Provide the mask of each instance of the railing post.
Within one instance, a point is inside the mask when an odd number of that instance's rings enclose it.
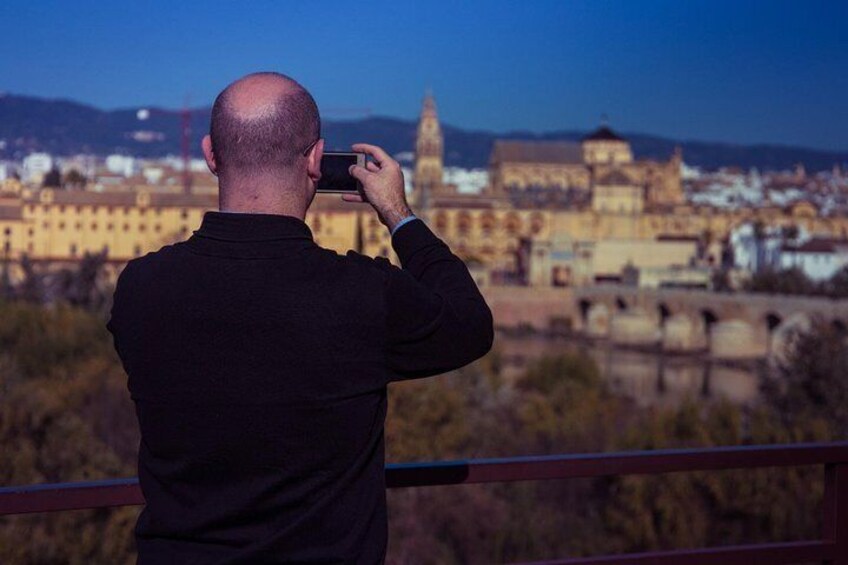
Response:
[[[835,543],[834,559],[824,562],[829,565],[848,565],[848,464],[826,464],[825,469],[825,484],[823,504],[823,539]]]

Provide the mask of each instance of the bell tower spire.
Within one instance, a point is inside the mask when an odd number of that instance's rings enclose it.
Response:
[[[443,182],[443,136],[439,122],[434,98],[429,88],[425,95],[417,131],[415,151],[415,167],[413,181],[413,194],[416,205],[420,208],[426,208],[428,204],[428,197],[434,193],[442,192]]]

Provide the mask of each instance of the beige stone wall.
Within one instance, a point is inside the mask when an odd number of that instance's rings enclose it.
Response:
[[[629,142],[618,140],[589,140],[582,143],[584,162],[589,165],[607,164],[612,165],[616,165],[630,163],[633,161],[633,156]]]
[[[813,216],[803,206],[797,207],[795,216],[777,208],[728,212],[682,206],[666,211],[625,214],[586,210],[545,210],[511,209],[502,202],[481,198],[476,208],[467,201],[461,206],[436,208],[427,212],[427,222],[463,258],[480,260],[486,267],[509,270],[515,268],[516,253],[522,238],[545,240],[557,238],[589,243],[610,240],[649,241],[661,236],[694,236],[718,242],[742,222],[760,220],[772,226],[802,226],[815,235],[844,236],[848,231],[848,218],[821,218]],[[0,204],[0,254],[8,246],[9,258],[15,260],[25,253],[34,259],[73,260],[87,252],[98,252],[107,247],[111,258],[121,261],[155,250],[166,244],[187,238],[200,225],[204,211],[215,209],[213,197],[190,197],[187,205],[156,205],[155,194],[148,199],[142,193],[118,192],[113,195],[78,193],[72,203],[58,201],[69,196],[39,190],[32,194],[2,197]],[[368,207],[322,201],[312,208],[307,219],[319,244],[343,253],[358,246],[357,230],[362,229],[362,252],[372,256],[384,255],[394,260],[389,233]],[[107,205],[105,200],[124,203]]]
[[[601,240],[594,243],[592,266],[595,275],[603,275],[620,274],[623,268],[629,264],[637,268],[655,268],[676,265],[687,265],[696,256],[696,243],[691,241],[620,240]]]
[[[592,202],[592,210],[599,213],[620,214],[641,214],[644,208],[644,191],[640,186],[630,185],[625,186],[605,185],[598,185],[593,189]]]
[[[113,206],[90,204],[61,204],[45,201],[27,203],[23,207],[22,238],[16,251],[41,259],[71,259],[82,256],[86,252],[99,252],[106,248],[110,258],[126,260],[157,249],[164,245],[188,237],[191,231],[199,226],[205,208],[152,207],[142,203],[126,206]]]

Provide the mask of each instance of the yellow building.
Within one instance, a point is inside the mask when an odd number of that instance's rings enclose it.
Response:
[[[645,208],[664,209],[684,202],[680,172],[683,154],[677,149],[668,161],[634,160],[630,143],[606,126],[602,126],[579,143],[501,140],[495,142],[490,162],[490,181],[489,194],[493,196],[514,196],[523,192],[568,191],[572,194],[569,200],[576,205],[589,200],[588,193],[599,180],[616,171],[627,177],[628,183],[640,188],[645,195]]]
[[[458,194],[455,187],[443,182],[444,141],[432,95],[424,99],[418,131],[412,199],[414,210],[486,279],[493,282],[523,280],[542,285],[588,283],[602,271],[614,270],[627,254],[604,252],[614,264],[593,264],[595,250],[609,248],[611,242],[632,241],[640,249],[661,249],[649,242],[679,238],[697,239],[717,263],[717,246],[734,227],[746,222],[761,221],[767,225],[803,227],[814,236],[848,237],[848,217],[821,217],[813,204],[804,201],[786,209],[778,207],[724,211],[705,206],[695,207],[682,203],[679,151],[667,163],[634,159],[628,142],[605,127],[584,138],[581,143],[498,141],[492,149],[489,186],[480,194]],[[37,264],[52,265],[78,261],[84,254],[106,252],[108,271],[112,276],[130,259],[188,237],[199,227],[204,211],[217,209],[216,190],[183,194],[178,185],[166,190],[141,184],[116,186],[108,190],[29,189],[8,181],[0,187],[0,258],[13,271],[25,255]],[[318,244],[343,253],[351,249],[373,256],[394,258],[389,234],[369,205],[342,202],[338,195],[318,195],[306,219]],[[528,256],[547,253],[551,260],[522,277]],[[661,258],[656,267],[680,257]]]
[[[595,181],[592,191],[592,210],[597,213],[622,214],[641,214],[644,209],[645,199],[644,188],[633,183],[631,179],[619,170],[613,170]]]

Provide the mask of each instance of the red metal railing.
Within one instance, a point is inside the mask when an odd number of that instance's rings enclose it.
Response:
[[[848,441],[839,443],[728,447],[701,449],[528,457],[388,465],[386,469],[387,486],[392,488],[596,477],[623,475],[661,474],[674,472],[819,465],[824,468],[825,485],[822,536],[816,540],[580,558],[569,558],[543,562],[547,564],[578,565],[625,564],[652,565],[757,565],[774,565],[807,562],[821,562],[833,565],[848,565]],[[103,481],[0,488],[0,515],[32,513],[144,504],[136,478]]]

